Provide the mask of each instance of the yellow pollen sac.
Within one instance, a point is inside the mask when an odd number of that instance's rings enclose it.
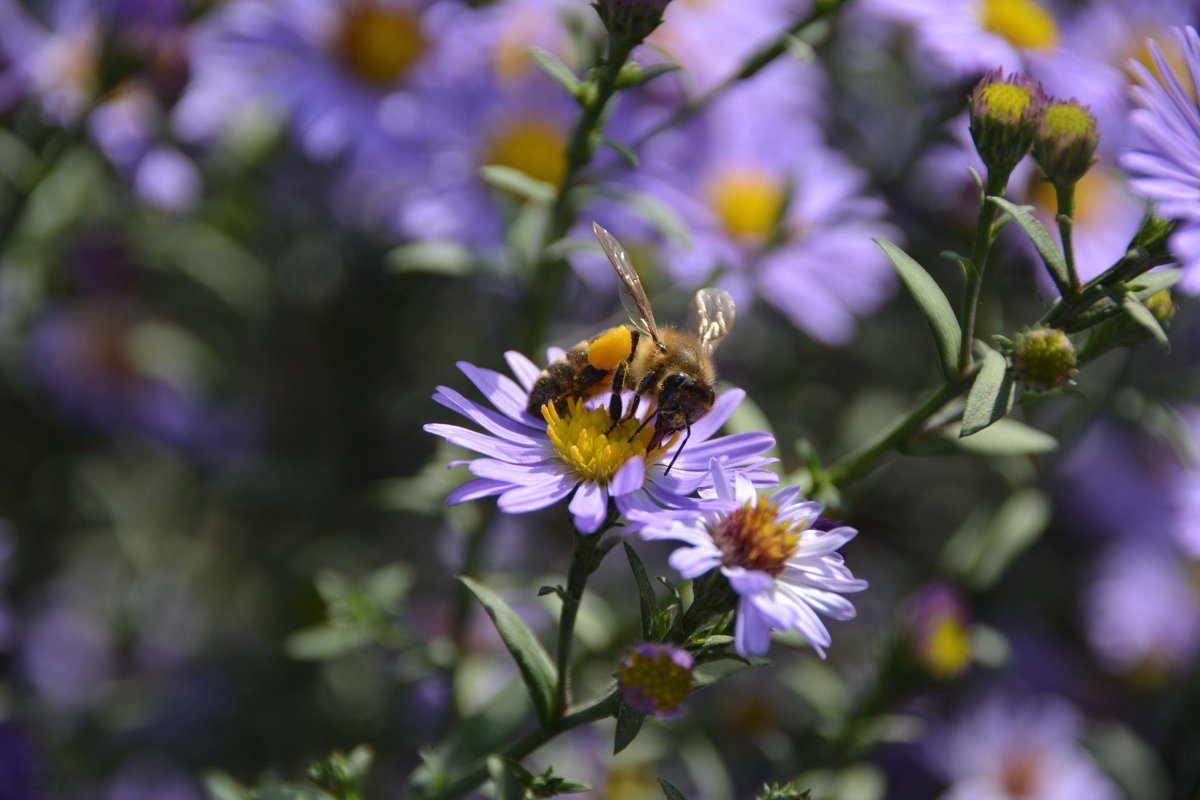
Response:
[[[760,169],[726,171],[710,181],[706,193],[711,206],[723,225],[727,233],[736,238],[757,242],[765,241],[774,231],[780,219],[785,199],[785,186],[780,178]]]
[[[668,442],[652,451],[647,452],[647,446],[653,434],[653,426],[647,426],[634,436],[642,421],[636,418],[621,421],[608,433],[612,423],[606,408],[586,409],[581,398],[569,398],[567,414],[561,416],[552,403],[542,407],[542,414],[547,423],[547,434],[561,459],[583,480],[606,484],[631,457],[643,457],[649,463],[659,458],[674,441],[674,437]]]
[[[738,566],[748,569],[765,571],[774,575],[782,571],[786,560],[792,555],[800,541],[801,532],[794,523],[781,521],[778,514],[778,509],[768,496],[760,496],[754,504],[747,503],[720,522],[713,534],[714,541],[722,551],[724,563],[728,566]]]
[[[566,137],[563,127],[549,120],[534,118],[519,119],[501,130],[492,138],[482,163],[502,165],[515,169],[537,180],[557,186],[565,175],[566,167],[564,152]]]
[[[623,361],[629,358],[632,352],[632,332],[627,326],[621,325],[613,328],[599,335],[589,345],[587,355],[589,364],[595,368],[609,371],[614,370]]]
[[[936,677],[944,680],[953,678],[960,674],[969,663],[971,654],[970,642],[968,632],[959,620],[947,614],[934,624],[923,644],[922,651],[923,660],[931,673]]]
[[[1053,15],[1034,0],[984,0],[980,9],[980,21],[983,28],[1002,37],[1015,47],[1024,49],[1049,50],[1054,48],[1058,41],[1058,30]]]
[[[419,21],[409,13],[396,9],[382,8],[370,2],[363,2],[350,8],[342,19],[336,42],[337,50],[345,63],[358,74],[370,81],[388,85],[401,77],[424,52],[427,46]]]

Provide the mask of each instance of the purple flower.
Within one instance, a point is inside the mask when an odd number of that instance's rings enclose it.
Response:
[[[1020,797],[1024,800],[1074,800],[1079,797],[1094,800],[1117,800],[1121,795],[1116,785],[1097,766],[1078,742],[1081,726],[1078,714],[1065,700],[1051,696],[1014,698],[996,693],[954,722],[933,733],[925,742],[925,753],[931,764],[950,785],[940,800],[995,800]]]
[[[1084,598],[1085,621],[1088,639],[1103,665],[1114,672],[1125,673],[1137,671],[1149,676],[1173,672],[1191,664],[1200,650],[1200,592],[1188,567],[1195,568],[1171,548],[1147,541],[1127,541],[1110,546],[1100,559]]]
[[[971,647],[968,628],[969,618],[967,609],[959,593],[947,583],[936,583],[925,587],[914,598],[908,616],[916,657],[938,679],[951,679],[962,673],[970,665]]]
[[[100,25],[91,3],[84,0],[57,0],[51,6],[52,20],[48,26],[32,17],[17,0],[0,0],[0,64],[8,63],[0,73],[0,110],[25,96],[32,96],[38,100],[46,117],[56,124],[68,124],[78,119],[95,94],[101,46]]]
[[[1190,294],[1200,292],[1200,197],[1200,109],[1191,90],[1200,85],[1200,39],[1195,28],[1173,29],[1184,53],[1190,84],[1186,89],[1156,42],[1149,43],[1157,76],[1141,63],[1131,61],[1130,66],[1141,85],[1133,90],[1140,108],[1131,113],[1130,120],[1147,140],[1146,147],[1123,153],[1120,163],[1135,176],[1130,185],[1134,192],[1155,202],[1160,214],[1180,221],[1168,243],[1186,271],[1179,287]]]
[[[700,146],[683,136],[674,138],[676,157],[647,157],[647,174],[638,179],[643,188],[680,214],[693,236],[690,246],[672,240],[664,246],[663,261],[682,285],[695,287],[720,271],[717,285],[730,291],[740,305],[748,305],[752,295],[757,293],[812,337],[828,343],[844,343],[854,335],[856,317],[873,311],[891,294],[895,275],[872,237],[896,239],[899,234],[883,220],[886,204],[867,193],[867,176],[838,153],[824,145],[812,115],[811,91],[788,64],[779,64],[757,77],[754,82],[724,94],[701,121]]]
[[[639,510],[629,514],[643,538],[675,540],[686,543],[671,554],[668,561],[685,579],[695,579],[718,568],[738,597],[734,647],[741,656],[766,654],[772,630],[795,631],[804,636],[823,659],[832,638],[817,613],[842,621],[854,618],[856,609],[842,594],[866,590],[867,582],[854,578],[836,551],[857,534],[855,529],[843,526],[824,532],[813,527],[820,517],[821,505],[800,498],[797,486],[787,487],[770,496],[759,496],[750,480],[743,475],[729,472],[715,458],[711,465],[712,485],[704,500],[685,510]]]
[[[692,669],[695,659],[685,650],[667,645],[648,643],[637,647],[624,659],[618,671],[618,679],[624,701],[629,706],[640,712],[661,717],[668,717],[680,714],[693,685]]]
[[[442,423],[426,425],[424,430],[484,456],[463,462],[475,477],[447,496],[448,505],[495,495],[501,512],[519,514],[546,508],[573,494],[568,507],[580,532],[597,532],[607,516],[610,498],[625,516],[633,510],[685,504],[689,495],[712,485],[707,466],[710,459],[721,459],[755,485],[771,486],[779,479],[764,466],[771,461],[762,455],[774,446],[774,438],[768,433],[745,433],[714,437],[744,396],[742,390],[728,389],[720,395],[711,411],[693,424],[686,448],[677,440],[649,452],[645,449],[654,430],[647,426],[633,441],[626,441],[651,408],[645,397],[633,420],[623,422],[610,438],[606,396],[598,396],[584,403],[572,400],[570,414],[549,413],[547,419],[539,419],[525,411],[529,393],[541,370],[518,352],[504,354],[516,379],[460,361],[458,366],[484,395],[490,405],[475,403],[449,387],[439,386],[433,399],[477,424],[483,431]],[[551,361],[562,351],[551,351]]]

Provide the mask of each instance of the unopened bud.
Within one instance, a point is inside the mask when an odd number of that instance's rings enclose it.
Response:
[[[611,37],[633,44],[639,43],[655,30],[662,21],[663,13],[670,0],[597,0],[592,4]]]
[[[692,689],[694,658],[685,650],[671,646],[650,643],[641,645],[628,654],[618,670],[618,679],[624,701],[627,705],[642,713],[660,716],[673,716],[679,714]]]
[[[1041,87],[1022,73],[1015,73],[1004,78],[1001,68],[988,71],[974,89],[969,99],[971,135],[979,155],[989,170],[1007,176],[1032,148],[1035,126],[1042,97]]]
[[[1074,186],[1096,161],[1096,151],[1099,138],[1095,118],[1088,109],[1074,100],[1066,101],[1055,100],[1043,108],[1036,125],[1033,153],[1036,160],[1050,181],[1056,186],[1065,187]]]
[[[1025,386],[1034,391],[1046,391],[1066,385],[1071,382],[1077,372],[1076,365],[1076,349],[1062,329],[1039,328],[1029,330],[1018,335],[1014,344],[1013,360],[1016,373]]]

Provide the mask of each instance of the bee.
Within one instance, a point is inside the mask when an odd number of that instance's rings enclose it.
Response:
[[[635,432],[634,437],[653,419],[656,425],[647,450],[658,447],[678,431],[685,431],[684,446],[690,437],[692,425],[714,406],[716,374],[711,354],[734,326],[736,304],[728,292],[715,288],[700,289],[693,298],[691,332],[657,325],[640,279],[619,242],[595,221],[592,229],[624,287],[621,298],[630,321],[575,344],[567,353],[543,370],[530,391],[527,410],[536,416],[548,402],[562,409],[569,398],[591,397],[610,389],[609,413],[613,427],[634,416],[642,396],[654,397],[657,406]],[[623,409],[622,392],[626,388],[635,393],[627,409]]]

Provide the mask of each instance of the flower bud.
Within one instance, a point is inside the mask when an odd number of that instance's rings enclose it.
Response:
[[[1022,73],[1014,73],[1005,78],[1000,68],[988,71],[974,89],[969,99],[971,135],[978,153],[989,170],[1007,176],[1020,161],[1032,149],[1036,121],[1042,100],[1041,87]]]
[[[597,0],[592,4],[612,38],[634,44],[639,43],[655,30],[662,21],[664,10],[670,0]]]
[[[627,705],[642,713],[665,717],[679,714],[693,686],[692,668],[695,660],[686,650],[666,645],[648,643],[635,648],[625,659],[619,667],[618,678],[624,701]]]
[[[971,645],[967,626],[969,620],[966,608],[958,593],[948,585],[939,583],[925,587],[915,598],[911,607],[908,623],[911,630],[913,651],[916,658],[932,677],[941,680],[950,680],[962,673],[970,665]]]
[[[1066,385],[1072,380],[1076,373],[1076,349],[1062,329],[1039,328],[1026,331],[1018,335],[1014,344],[1013,361],[1016,374],[1027,387],[1034,391],[1046,391]]]
[[[1036,125],[1033,153],[1036,160],[1054,186],[1065,187],[1073,186],[1088,170],[1096,160],[1096,151],[1099,137],[1095,118],[1088,109],[1074,100],[1066,101],[1055,100],[1043,108]]]

